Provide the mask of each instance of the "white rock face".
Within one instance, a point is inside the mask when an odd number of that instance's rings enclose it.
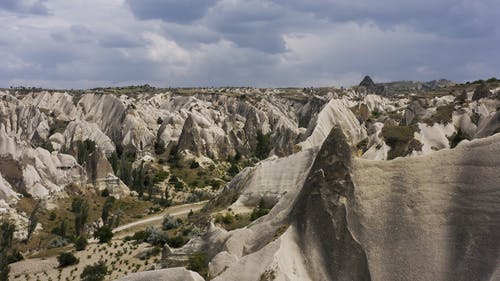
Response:
[[[441,149],[450,148],[449,142],[448,138],[452,136],[456,131],[455,126],[451,123],[445,125],[436,123],[432,126],[426,125],[428,124],[418,123],[419,132],[416,136],[416,139],[422,143],[422,149],[418,152],[413,152],[418,155],[428,154]]]
[[[58,119],[66,121],[71,121],[76,119],[80,117],[81,113],[75,105],[74,106],[73,98],[70,94],[58,92],[50,93],[46,91],[43,91],[39,93],[30,93],[23,97],[22,101],[30,105],[32,105],[42,109],[50,110]]]
[[[239,199],[230,207],[236,211],[240,208],[253,208],[258,205],[260,200],[263,199],[268,203],[273,205],[285,194],[291,189],[294,189],[303,184],[313,160],[317,150],[313,149],[302,151],[287,157],[260,162],[258,166],[251,168],[247,175],[251,179],[243,181],[239,180],[230,183],[230,188],[242,189]],[[244,187],[238,186],[243,183]]]
[[[119,281],[205,281],[198,273],[191,271],[187,270],[184,268],[170,268],[168,269],[164,269],[152,271],[147,271],[135,273],[129,275],[115,280]]]
[[[360,124],[356,117],[349,108],[347,100],[333,99],[323,108],[318,117],[312,133],[304,142],[298,144],[302,149],[306,149],[314,147],[320,146],[329,134],[333,126],[337,125],[341,126],[349,140],[350,143],[354,145],[358,143],[366,137],[366,129],[362,126]]]
[[[84,121],[73,121],[68,124],[65,131],[63,136],[64,140],[63,144],[69,147],[75,142],[79,141],[83,141],[87,139],[94,141],[96,145],[107,153],[111,153],[115,150],[115,146],[111,139],[105,134],[100,130],[99,126],[95,123],[91,123]],[[54,135],[50,138],[58,142],[60,137]]]

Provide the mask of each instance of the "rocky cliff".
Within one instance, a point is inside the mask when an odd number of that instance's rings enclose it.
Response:
[[[227,231],[213,222],[203,234],[194,238],[183,248],[173,250],[176,255],[202,251],[208,256],[210,279],[219,280],[498,280],[499,234],[500,179],[498,175],[500,141],[498,133],[499,87],[492,85],[454,85],[442,92],[381,96],[357,89],[318,91],[307,89],[221,89],[171,90],[133,93],[93,91],[65,92],[49,91],[26,93],[6,91],[0,93],[0,206],[2,216],[15,217],[26,225],[26,214],[16,212],[16,202],[23,196],[42,198],[62,196],[69,185],[98,190],[106,189],[116,196],[128,196],[130,189],[117,177],[124,173],[116,167],[117,156],[140,175],[145,162],[163,169],[176,169],[177,161],[189,159],[192,166],[218,163],[237,169],[245,161],[247,167],[218,191],[227,213],[246,214],[264,204],[270,209],[268,214],[239,229]],[[179,268],[175,273],[168,269],[151,273],[133,275],[124,280],[142,280],[175,276],[200,280],[200,276]],[[474,91],[487,87],[490,94],[474,98]]]

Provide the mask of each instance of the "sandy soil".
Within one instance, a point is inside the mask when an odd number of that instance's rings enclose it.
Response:
[[[58,268],[57,256],[40,259],[40,258],[24,260],[16,263],[11,264],[10,280],[50,280],[54,281],[59,280],[80,280],[80,274],[85,266],[94,264],[101,260],[105,262],[109,269],[112,273],[106,276],[106,280],[113,280],[131,273],[141,271],[153,269],[160,260],[160,253],[142,261],[138,256],[148,249],[152,249],[149,244],[145,243],[134,245],[133,241],[125,242],[120,239],[130,234],[140,228],[144,228],[149,225],[159,225],[166,214],[178,217],[187,215],[191,210],[196,211],[202,208],[206,203],[206,201],[197,203],[175,206],[168,208],[160,214],[144,218],[138,221],[121,226],[114,229],[115,236],[110,244],[99,244],[94,241],[90,241],[85,251],[76,252],[73,247],[69,247],[67,251],[72,251],[79,260],[79,264],[63,268]]]

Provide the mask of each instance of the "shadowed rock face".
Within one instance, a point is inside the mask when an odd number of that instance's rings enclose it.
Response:
[[[317,156],[294,209],[293,215],[299,238],[300,244],[304,253],[309,273],[313,280],[370,280],[370,275],[365,254],[362,248],[353,238],[348,228],[346,217],[346,200],[353,192],[353,185],[351,181],[349,168],[351,156],[351,150],[342,131],[339,127],[335,127],[330,133]]]
[[[427,156],[383,162],[367,161],[356,159],[353,163],[352,172],[354,187],[354,193],[348,201],[348,224],[352,234],[361,245],[367,256],[372,280],[499,280],[500,232],[500,179],[498,175],[500,144],[500,134],[495,136],[461,145],[452,150],[443,150]]]

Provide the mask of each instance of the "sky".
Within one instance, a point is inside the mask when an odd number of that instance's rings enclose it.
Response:
[[[369,75],[376,81],[416,80],[425,81],[443,78],[461,82],[500,76],[500,0],[247,0],[0,0],[0,87],[23,86],[70,89],[147,84],[160,87],[225,86],[281,87],[346,86],[358,84],[365,75]]]

